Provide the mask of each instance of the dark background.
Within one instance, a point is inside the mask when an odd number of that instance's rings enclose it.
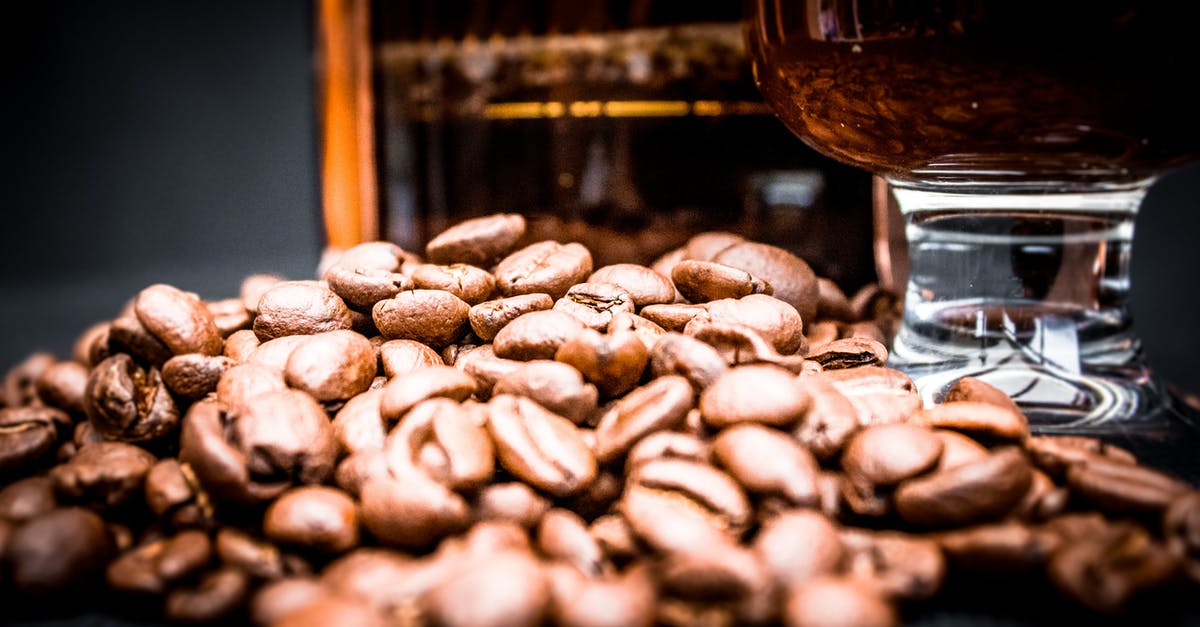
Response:
[[[39,348],[66,356],[75,337],[91,323],[113,317],[127,299],[149,283],[164,281],[214,299],[235,296],[242,276],[254,272],[274,272],[294,279],[313,276],[321,246],[313,90],[313,31],[310,2],[137,2],[30,2],[6,9],[3,62],[3,189],[0,232],[0,370]],[[1200,167],[1194,166],[1170,174],[1153,188],[1138,221],[1135,248],[1133,310],[1151,365],[1166,379],[1200,394],[1200,338],[1195,327],[1200,309],[1200,245]]]

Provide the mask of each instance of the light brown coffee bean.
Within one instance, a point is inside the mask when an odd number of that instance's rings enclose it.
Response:
[[[805,327],[805,335],[809,347],[807,354],[819,354],[825,345],[837,340],[841,335],[841,331],[837,323],[822,319],[815,322],[806,322]]]
[[[376,609],[366,606],[355,600],[329,595],[322,595],[312,599],[310,603],[303,604],[280,616],[277,621],[267,623],[274,627],[318,627],[334,625],[353,625],[365,627],[384,627],[390,624],[384,616]]]
[[[805,351],[802,318],[791,304],[777,298],[763,294],[753,294],[735,299],[730,298],[715,300],[707,303],[708,322],[738,324],[754,329],[781,354],[788,355]],[[696,324],[699,320],[693,319],[689,324]]]
[[[620,513],[611,513],[600,516],[593,520],[589,528],[589,532],[593,537],[609,559],[614,561],[631,559],[639,553],[641,549],[630,525]]]
[[[656,377],[674,374],[686,377],[697,392],[704,390],[728,369],[724,360],[716,350],[708,344],[695,338],[675,332],[670,332],[663,335],[650,350],[649,363],[650,372]]]
[[[771,364],[785,369],[796,374],[801,374],[814,367],[819,369],[820,365],[805,359],[801,354],[784,355],[775,349],[758,331],[742,324],[697,320],[688,324],[685,328],[686,334],[702,341],[715,348],[728,365],[755,364]]]
[[[508,482],[504,483],[494,483],[484,487],[479,492],[474,503],[475,518],[479,520],[512,522],[528,529],[537,526],[542,518],[551,507],[550,501],[537,493],[525,483],[517,482]]]
[[[282,494],[266,511],[263,518],[263,530],[266,536],[276,542],[310,548],[329,553],[343,552],[357,546],[359,539],[359,525],[355,502],[341,490],[323,486],[304,486],[292,489]]]
[[[463,221],[438,234],[426,246],[426,257],[434,263],[467,263],[486,267],[510,252],[526,232],[525,218],[518,214],[494,214]]]
[[[156,284],[143,289],[134,300],[134,311],[139,321],[174,354],[197,353],[208,355],[220,355],[222,347],[222,338],[211,313],[202,301],[195,295],[164,284]]]
[[[591,253],[580,243],[561,244],[555,241],[546,240],[529,245],[510,254],[497,264],[494,272],[499,291],[506,296],[533,293],[547,293],[554,299],[562,298],[571,286],[583,281],[593,270]]]
[[[550,590],[543,568],[533,556],[521,551],[503,551],[471,564],[464,564],[457,576],[449,578],[444,584],[433,589],[423,600],[424,607],[435,624],[451,627],[511,627],[540,625],[549,608]]]
[[[396,271],[399,262],[398,258],[394,263],[388,264],[391,268],[357,266],[335,263],[322,275],[331,290],[346,302],[348,306],[363,310],[369,310],[378,302],[392,298],[401,292],[414,287],[412,280]]]
[[[464,499],[454,492],[420,473],[408,473],[402,476],[370,477],[362,484],[360,496],[362,521],[366,529],[377,539],[386,544],[411,549],[427,547],[444,537],[457,533],[466,528],[470,521],[470,511]]]
[[[801,386],[807,390],[807,394],[811,399],[811,404],[792,433],[799,442],[804,445],[821,461],[831,459],[841,452],[845,444],[860,427],[857,407],[822,376],[811,376],[799,378]]]
[[[487,301],[473,305],[468,312],[469,323],[477,336],[485,341],[492,341],[501,329],[510,322],[523,315],[535,311],[550,310],[554,305],[554,300],[546,293],[529,293]]]
[[[669,331],[682,332],[693,319],[708,319],[708,310],[706,304],[670,303],[672,304],[660,304],[648,305],[640,310],[640,315]]]
[[[258,305],[264,293],[277,284],[286,281],[284,277],[272,274],[259,273],[246,276],[242,281],[239,288],[239,298],[247,312],[254,314],[258,313]]]
[[[554,359],[555,353],[561,345],[584,329],[583,325],[575,318],[559,311],[550,310],[527,313],[513,320],[497,333],[493,342],[493,349],[496,356],[524,361],[536,359]]]
[[[676,431],[659,430],[640,438],[634,446],[630,449],[625,461],[626,470],[631,470],[642,464],[652,460],[663,458],[681,459],[703,463],[709,461],[711,454],[709,442],[693,435]]]
[[[870,367],[823,371],[819,376],[827,381],[853,404],[857,411],[859,424],[863,426],[905,421],[923,406],[911,377],[901,372],[887,367]]]
[[[791,373],[781,368],[765,365],[746,365],[733,368],[723,374],[701,393],[699,405],[705,423],[715,428],[722,428],[743,422],[755,422],[768,425],[785,427],[795,423],[805,414],[811,402],[805,386]]]
[[[236,331],[226,338],[223,350],[223,355],[227,356],[239,364],[246,363],[257,348],[261,343],[257,336],[252,330],[245,329]]]
[[[559,497],[576,493],[585,488],[595,479],[597,474],[596,459],[584,441],[580,432],[570,421],[525,398],[508,395],[498,395],[489,400],[487,426],[496,446],[497,457],[503,467],[517,477],[539,489]]]
[[[451,366],[438,365],[414,371],[390,381],[384,386],[380,406],[380,414],[387,421],[394,422],[400,418],[415,405],[429,398],[442,397],[460,401],[469,397],[476,389],[475,380],[469,375]]]
[[[869,584],[847,577],[827,576],[813,579],[788,591],[784,602],[783,621],[787,627],[891,627],[900,623],[894,606],[875,588]]]
[[[316,579],[305,577],[292,577],[267,582],[255,592],[250,604],[250,617],[255,625],[270,626],[280,624],[284,617],[297,611],[297,622],[301,612],[306,616],[306,620],[315,621],[320,610],[308,611],[308,609],[329,603],[343,603],[355,609],[346,612],[354,618],[348,622],[341,618],[325,624],[360,625],[368,624],[353,612],[372,612],[372,610],[347,600],[338,599]],[[382,620],[378,624],[382,627]]]
[[[254,349],[245,363],[263,366],[282,372],[286,369],[287,361],[296,348],[308,340],[309,335],[288,335],[263,342]]]
[[[332,424],[335,439],[343,450],[352,453],[362,451],[383,450],[387,433],[384,420],[380,411],[381,400],[384,393],[383,389],[367,391],[352,398],[335,414]]]
[[[699,507],[721,522],[721,527],[729,533],[740,534],[750,522],[752,513],[748,499],[740,486],[727,474],[709,465],[683,460],[665,458],[647,462],[639,466],[628,480],[631,486],[668,493],[678,500],[682,498],[694,508]],[[653,524],[653,520],[637,517],[630,511],[623,511],[626,517],[641,537],[647,524]],[[665,547],[650,543],[663,552],[687,551],[685,545],[672,543]],[[633,488],[627,487],[626,496]]]
[[[216,390],[217,384],[223,372],[237,364],[233,359],[223,356],[210,356],[197,353],[188,353],[175,356],[165,362],[161,374],[163,382],[171,391],[180,396],[191,399],[199,399]]]
[[[219,379],[216,390],[217,399],[226,406],[232,408],[244,407],[256,397],[264,393],[286,390],[287,385],[284,379],[282,370],[259,364],[248,363],[234,366],[225,371]]]
[[[411,278],[418,289],[442,290],[452,294],[471,305],[482,303],[491,296],[495,288],[495,279],[489,272],[476,266],[460,263],[447,265],[425,264],[418,265]]]
[[[794,307],[804,321],[815,319],[819,297],[816,275],[805,261],[781,248],[761,243],[744,241],[722,249],[708,260],[741,269],[767,282],[772,286],[774,297]]]
[[[1136,464],[1136,459],[1126,451],[1096,438],[1081,436],[1043,436],[1030,437],[1025,443],[1032,459],[1037,466],[1052,476],[1062,478],[1071,466],[1088,461],[1098,456],[1117,463]]]
[[[891,486],[926,472],[936,465],[942,453],[943,442],[929,429],[901,423],[869,426],[857,432],[849,441],[841,457],[841,464],[846,473],[856,480],[873,485]]]
[[[378,349],[379,361],[386,376],[390,378],[396,377],[421,368],[438,365],[443,365],[443,361],[436,351],[424,344],[414,340],[397,339],[383,342]]]
[[[53,482],[49,476],[41,475],[17,480],[0,489],[0,519],[17,526],[32,518],[53,510],[58,505],[54,492]]]
[[[701,303],[726,298],[738,298],[751,294],[772,294],[773,289],[769,283],[741,269],[708,261],[686,260],[680,262],[673,267],[671,277],[676,287],[683,296],[693,303]]]
[[[484,426],[475,422],[469,411],[455,401],[444,398],[431,398],[417,404],[407,413],[388,436],[384,450],[393,473],[400,474],[419,472],[453,489],[464,489],[478,487],[490,480],[494,470],[494,446]]]
[[[845,552],[838,528],[828,517],[814,511],[797,509],[786,511],[769,519],[759,531],[754,540],[753,547],[763,561],[779,589],[786,590],[823,575],[834,574],[839,570]]]
[[[989,450],[974,440],[958,432],[940,429],[936,429],[931,432],[942,442],[942,453],[937,464],[937,470],[944,470],[956,467],[964,464],[981,460],[987,457]]]
[[[559,508],[554,508],[545,513],[536,530],[535,537],[536,548],[543,557],[572,565],[583,574],[590,576],[599,576],[611,568],[600,546],[590,534],[586,522],[572,511]]]
[[[492,344],[485,344],[459,353],[455,360],[454,367],[470,375],[477,382],[474,397],[485,402],[491,395],[496,382],[514,372],[525,362],[512,359],[497,357]]]
[[[716,462],[723,467],[747,490],[757,494],[782,496],[795,505],[814,506],[818,503],[816,480],[819,472],[817,461],[808,450],[802,447],[784,433],[752,423],[734,425],[724,430],[712,441],[712,453]]]
[[[239,298],[228,298],[215,301],[206,302],[205,305],[212,316],[217,329],[222,338],[227,338],[233,333],[240,330],[250,330],[252,319]]]
[[[492,390],[494,394],[510,394],[530,398],[549,410],[567,418],[577,425],[583,424],[596,412],[598,395],[596,386],[585,381],[582,374],[574,367],[562,362],[547,360],[533,360],[524,362],[515,370],[498,380]]]
[[[586,380],[595,385],[601,395],[605,397],[618,396],[634,388],[640,380],[649,360],[649,352],[637,334],[632,331],[621,330],[606,334],[602,334],[590,329],[583,329],[561,344],[555,352],[554,359],[572,366],[580,372]]]
[[[550,618],[554,624],[569,627],[649,627],[654,624],[657,593],[654,580],[646,567],[634,566],[623,573],[590,578],[565,565],[551,565],[547,570],[552,592]]]
[[[630,331],[636,334],[648,351],[652,350],[662,336],[667,333],[665,329],[647,319],[635,314],[624,312],[617,312],[604,331],[609,334]]]
[[[656,431],[676,428],[681,425],[694,401],[693,391],[687,380],[677,375],[666,375],[655,379],[649,383],[630,392],[616,402],[601,418],[596,428],[594,452],[601,463],[607,463],[615,460],[628,451],[639,440]]]
[[[621,263],[601,267],[587,278],[587,282],[595,282],[615,284],[628,292],[635,306],[639,308],[649,305],[673,303],[675,299],[675,288],[669,278],[651,268],[635,264]]]
[[[661,559],[656,570],[664,592],[672,596],[703,601],[739,601],[763,592],[770,592],[772,585],[771,577],[764,562],[756,552],[729,541],[685,551],[669,553]]]
[[[334,476],[334,483],[348,493],[357,497],[361,495],[362,485],[369,479],[379,477],[387,477],[390,472],[387,457],[382,449],[365,449],[351,453],[339,462],[336,468]]]
[[[850,368],[865,366],[882,365],[887,361],[888,351],[881,343],[872,339],[862,338],[845,338],[826,343],[815,350],[811,350],[807,353],[806,358],[821,364],[824,369],[828,370]]]
[[[916,413],[909,419],[912,423],[932,427],[949,429],[963,432],[971,435],[995,439],[1020,442],[1029,437],[1029,424],[1023,413],[990,403],[971,401],[945,402]]]
[[[849,299],[839,286],[833,281],[824,277],[817,277],[818,295],[817,318],[844,321],[852,321],[854,316]]]
[[[565,296],[556,301],[553,308],[577,319],[586,327],[596,331],[605,331],[617,313],[634,313],[634,306],[631,296],[619,286],[607,283],[579,283],[570,287]]]
[[[989,403],[1016,413],[1023,413],[1014,401],[1000,389],[980,379],[972,377],[963,377],[956,381],[946,393],[944,402],[950,402],[967,401]]]
[[[290,335],[305,335],[340,329],[349,329],[352,325],[350,311],[343,300],[331,291],[325,284],[315,281],[283,281],[275,284],[263,293],[257,307],[257,313],[253,325],[254,332],[263,341]]]
[[[469,331],[468,316],[470,305],[453,294],[438,290],[415,289],[398,293],[394,298],[376,303],[372,310],[372,317],[381,334],[388,339],[411,339],[439,348],[452,344]]]
[[[986,459],[901,482],[894,495],[896,510],[905,521],[923,526],[960,525],[997,518],[1011,511],[1021,500],[1027,491],[1032,480],[1032,469],[1022,450],[1009,446],[996,449]]]
[[[352,330],[337,330],[312,335],[292,351],[284,368],[285,380],[289,386],[307,392],[319,401],[333,401],[350,399],[368,388],[377,371],[377,362],[374,350],[367,339]]]

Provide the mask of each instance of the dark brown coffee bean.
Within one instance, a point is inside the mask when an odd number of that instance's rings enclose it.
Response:
[[[974,440],[958,432],[940,429],[936,429],[931,432],[942,442],[942,453],[937,464],[937,470],[945,470],[969,463],[981,460],[987,457],[989,450]]]
[[[630,392],[616,402],[601,418],[595,431],[595,457],[602,463],[607,463],[615,460],[628,451],[639,440],[653,432],[675,428],[681,425],[694,401],[693,390],[687,380],[677,375],[666,375],[655,379],[649,383]]]
[[[525,398],[507,395],[498,395],[489,400],[487,426],[495,444],[497,456],[502,466],[514,475],[541,490],[560,497],[576,493],[585,488],[595,479],[597,474],[596,459],[583,439],[579,430],[568,420],[543,408],[536,403]]]
[[[146,328],[131,312],[120,316],[112,321],[109,329],[107,353],[111,355],[124,353],[136,357],[143,362],[156,366],[160,366],[173,355],[172,351]]]
[[[142,494],[144,478],[155,461],[154,456],[139,447],[119,442],[100,442],[82,447],[68,463],[57,466],[49,472],[59,498],[68,503],[89,505],[94,508],[105,509],[117,507]]]
[[[543,557],[572,565],[583,574],[590,576],[600,576],[610,567],[600,546],[590,534],[586,522],[573,512],[559,508],[548,510],[541,520],[536,530],[535,536],[536,547]]]
[[[465,489],[477,487],[487,482],[493,474],[495,453],[492,441],[483,424],[476,422],[468,410],[454,401],[443,398],[433,398],[422,402],[412,408],[389,435],[384,448],[392,472],[398,474],[421,473],[453,489]]]
[[[746,365],[733,368],[723,374],[701,394],[699,405],[705,423],[717,429],[745,422],[753,422],[775,426],[786,427],[798,421],[808,409],[811,401],[806,388],[793,374],[781,368],[765,365]]]
[[[554,299],[562,298],[573,284],[582,282],[593,270],[591,253],[580,243],[563,244],[548,240],[532,244],[510,254],[497,265],[494,272],[499,291],[506,296],[533,293],[547,293]]]
[[[332,475],[338,447],[328,417],[312,397],[300,391],[288,390],[257,395],[246,406],[223,411],[215,402],[201,401],[193,405],[185,418],[180,441],[180,461],[190,466],[207,491],[222,499],[240,503],[253,503],[274,498],[293,485],[320,483]]]
[[[871,583],[890,597],[899,600],[921,600],[933,597],[940,588],[945,578],[946,568],[944,557],[938,545],[932,540],[895,532],[874,532],[848,528],[842,530],[841,535],[846,552],[844,567],[847,574],[855,578]]]
[[[99,322],[89,327],[77,337],[72,349],[72,361],[79,363],[89,368],[93,366],[109,356],[108,351],[108,337],[110,326],[110,322]]]
[[[11,368],[5,373],[0,398],[0,406],[19,407],[30,405],[37,400],[36,383],[48,369],[55,365],[57,361],[55,357],[49,353],[39,352],[30,355],[21,362]]]
[[[648,267],[635,264],[621,263],[602,267],[594,272],[587,278],[588,282],[608,283],[618,285],[629,294],[635,306],[639,308],[649,305],[670,303],[675,301],[675,289],[670,278]]]
[[[258,579],[275,579],[286,575],[289,569],[283,556],[275,545],[256,539],[245,532],[231,528],[223,528],[217,532],[215,543],[216,552],[222,564],[236,568]]]
[[[322,283],[315,281],[283,281],[275,284],[263,293],[257,307],[258,314],[253,322],[253,330],[260,339],[264,341],[280,337],[295,335],[307,335],[341,329],[350,329],[352,325],[350,311],[343,300]]]
[[[225,356],[212,356],[195,353],[188,353],[175,356],[164,363],[161,376],[164,384],[177,395],[191,399],[199,399],[215,391],[220,378],[226,370],[237,364],[234,360]]]
[[[181,532],[165,541],[162,551],[157,560],[157,573],[164,580],[168,582],[175,582],[196,573],[208,563],[213,555],[213,548],[208,536],[205,532],[194,530]]]
[[[663,335],[651,349],[649,365],[651,373],[656,377],[674,374],[686,377],[697,392],[704,390],[728,369],[724,360],[716,350],[705,342],[683,334],[672,332]]]
[[[138,295],[134,303],[134,311],[140,322],[174,354],[198,353],[206,355],[220,355],[222,348],[222,337],[207,306],[196,296],[165,284],[156,284],[143,289]]]
[[[176,588],[169,593],[166,599],[164,613],[168,620],[193,623],[209,623],[219,621],[231,615],[245,603],[250,591],[250,583],[246,574],[241,570],[230,567],[223,567],[204,574],[194,588]]]
[[[1016,413],[1022,413],[1017,405],[1009,396],[999,389],[979,379],[972,377],[963,377],[956,381],[946,393],[944,402],[972,401],[992,404]]]
[[[1029,425],[1024,413],[990,403],[971,401],[956,401],[943,403],[916,413],[909,419],[915,424],[960,431],[972,435],[995,439],[1020,442],[1029,437]]]
[[[1141,527],[1128,523],[1119,523],[1108,526],[1102,533],[1089,536],[1063,546],[1051,558],[1047,570],[1048,578],[1062,592],[1093,611],[1114,613],[1121,610],[1140,591],[1163,583],[1173,575],[1177,567],[1175,559]]]
[[[896,510],[905,521],[923,526],[960,525],[997,518],[1011,511],[1020,501],[1027,491],[1032,480],[1032,468],[1022,451],[1014,447],[1002,447],[991,453],[986,459],[901,482],[895,493]]]
[[[261,342],[252,330],[239,330],[227,337],[224,345],[223,354],[240,364],[247,362],[253,353],[261,343]]]
[[[577,425],[583,424],[596,412],[598,393],[595,385],[585,382],[582,374],[575,368],[565,363],[547,360],[533,360],[522,363],[517,369],[498,380],[492,390],[493,394],[509,394],[527,397],[554,412],[567,418]]]
[[[1081,436],[1033,436],[1027,440],[1025,444],[1035,465],[1054,477],[1064,477],[1066,472],[1071,466],[1088,461],[1098,456],[1117,463],[1136,464],[1136,459],[1126,451],[1096,438]]]
[[[946,556],[956,567],[983,572],[1020,572],[1042,567],[1059,547],[1059,538],[1053,533],[1015,522],[1003,522],[975,526],[941,533],[935,538]]]
[[[342,449],[351,453],[362,451],[381,451],[385,445],[386,427],[380,411],[380,404],[384,391],[380,389],[367,391],[352,398],[338,411],[332,423],[335,438]]]
[[[649,305],[641,309],[640,315],[669,331],[682,332],[693,319],[708,319],[708,312],[706,304],[695,304],[673,303],[671,304],[661,304]]]
[[[735,425],[724,430],[713,440],[712,451],[714,459],[732,475],[746,490],[757,494],[782,496],[795,505],[816,506],[818,501],[816,482],[819,471],[816,459],[807,450],[783,433],[754,423]]]
[[[911,377],[899,371],[884,367],[870,367],[826,371],[818,375],[829,383],[852,403],[857,410],[859,423],[863,426],[905,421],[923,406]]]
[[[1056,486],[1053,481],[1042,471],[1035,468],[1029,490],[1015,510],[1014,515],[1019,519],[1029,521],[1038,521],[1045,520],[1063,513],[1069,504],[1071,496],[1070,491],[1065,487]]]
[[[190,468],[179,463],[177,459],[169,458],[158,461],[152,466],[146,475],[144,482],[144,492],[147,505],[151,512],[170,525],[181,527],[205,525],[212,519],[213,511],[206,495],[198,490],[198,482]]]
[[[436,351],[424,344],[413,340],[397,339],[383,342],[379,347],[379,361],[386,376],[390,378],[395,377],[426,367],[445,365]]]
[[[526,528],[532,528],[538,525],[542,518],[551,507],[550,501],[537,493],[526,484],[519,482],[507,482],[488,485],[480,490],[474,502],[474,512],[477,520],[511,522]]]
[[[366,390],[377,371],[377,362],[374,350],[367,339],[354,331],[337,330],[311,335],[291,352],[284,369],[285,380],[289,386],[307,392],[319,401],[331,401],[348,399]]]
[[[470,325],[477,336],[485,341],[491,341],[505,325],[524,314],[551,309],[555,301],[546,293],[529,293],[483,302],[472,306],[468,313]]]
[[[388,339],[411,339],[439,348],[452,344],[463,336],[469,330],[468,317],[470,305],[452,294],[438,290],[418,290],[400,292],[392,299],[381,301],[374,306],[372,312],[374,322],[383,336]]]
[[[423,604],[431,619],[437,624],[449,627],[482,627],[533,626],[540,625],[549,608],[550,596],[549,584],[542,568],[534,557],[522,551],[503,551],[478,562],[460,568],[457,576],[449,578],[444,584],[430,591]]]
[[[754,294],[736,299],[722,299],[712,301],[706,304],[708,320],[694,319],[688,325],[706,322],[736,324],[748,327],[757,332],[781,354],[788,355],[805,351],[802,319],[793,306],[777,298],[763,294]]]
[[[178,410],[157,369],[145,370],[125,354],[116,354],[97,365],[89,376],[85,394],[88,418],[94,427],[107,438],[132,442],[150,441],[163,438],[178,427],[180,418]]]
[[[1165,512],[1163,520],[1163,533],[1165,545],[1169,552],[1181,562],[1181,570],[1192,582],[1200,582],[1200,528],[1200,492],[1193,491],[1175,499]]]
[[[649,627],[654,624],[657,595],[655,583],[647,568],[634,566],[622,574],[588,578],[568,566],[552,565],[546,570],[550,580],[552,595],[550,618],[554,624],[573,627]]]
[[[704,463],[712,457],[709,443],[693,435],[676,431],[659,430],[642,437],[629,451],[625,461],[626,470],[631,470],[642,464],[655,459],[666,458],[689,460]]]
[[[283,277],[271,274],[251,274],[243,279],[239,288],[239,297],[245,309],[254,315],[259,312],[258,305],[263,295],[271,288],[280,283],[286,281]]]
[[[323,275],[331,291],[346,302],[348,306],[363,310],[369,310],[378,302],[392,298],[399,293],[414,287],[413,281],[397,271],[400,261],[396,256],[390,263],[385,260],[377,260],[381,267],[359,266],[349,265],[340,261],[332,265]]]
[[[224,405],[230,408],[246,407],[256,397],[265,393],[287,390],[282,370],[259,364],[249,363],[235,366],[223,373],[217,384],[216,397]]]
[[[399,477],[370,477],[363,483],[360,494],[362,523],[376,539],[386,544],[413,549],[427,547],[444,537],[458,533],[470,524],[470,511],[464,499],[445,486],[419,473],[409,473]]]
[[[566,295],[556,301],[553,308],[577,319],[585,326],[596,331],[605,331],[617,313],[633,313],[635,308],[632,298],[628,292],[618,286],[608,283],[578,283],[568,289]]]
[[[942,453],[943,442],[929,429],[901,423],[866,427],[851,438],[841,456],[841,466],[854,480],[873,485],[892,486],[935,467]]]
[[[513,320],[497,333],[493,343],[495,354],[500,357],[526,361],[536,359],[553,359],[556,352],[561,345],[584,329],[583,325],[573,317],[558,311],[533,311]]]
[[[789,627],[890,627],[899,624],[897,611],[881,593],[873,586],[850,577],[829,576],[817,578],[787,591],[783,613],[783,623]]]
[[[817,318],[844,321],[851,321],[854,317],[849,299],[839,286],[830,279],[823,277],[817,277],[818,297]]]
[[[89,370],[82,364],[71,361],[62,361],[46,367],[34,382],[37,396],[44,404],[72,414],[83,415],[85,406],[85,390]]]
[[[18,407],[0,408],[0,477],[11,478],[52,462],[58,438],[58,423],[69,423],[69,418],[60,410],[47,407],[24,406]]]
[[[676,287],[683,296],[693,303],[700,303],[727,298],[738,298],[752,294],[773,294],[773,288],[769,283],[741,269],[708,261],[686,260],[680,262],[673,267],[671,277]]]
[[[0,489],[0,519],[17,526],[32,518],[48,512],[57,506],[57,501],[54,493],[52,480],[48,476],[40,475],[15,481]]]
[[[11,582],[25,594],[46,594],[66,589],[88,581],[101,570],[113,551],[112,543],[102,519],[96,514],[83,508],[69,507],[52,510],[32,518],[14,529],[9,538],[6,558],[11,572]]]
[[[482,303],[492,295],[495,287],[495,279],[490,273],[476,266],[460,263],[447,265],[423,264],[417,267],[412,278],[416,287],[421,289],[442,290],[454,295],[471,305]]]
[[[733,601],[747,598],[758,592],[771,589],[772,584],[770,575],[764,563],[757,553],[732,542],[722,542],[691,550],[670,553],[662,557],[657,569],[661,586],[667,594],[681,598],[709,601]]]
[[[789,510],[768,520],[760,530],[755,538],[753,545],[780,590],[786,590],[820,576],[838,572],[845,551],[837,526],[828,518],[816,512],[808,510]]]
[[[526,224],[524,217],[518,214],[495,214],[471,219],[459,223],[440,233],[426,245],[426,257],[434,263],[467,263],[482,266],[488,266],[510,252],[525,234]]]
[[[469,397],[476,389],[475,380],[469,375],[451,366],[435,366],[411,372],[402,377],[397,377],[384,386],[380,406],[380,413],[386,421],[393,422],[398,420],[415,405],[427,399],[439,397],[460,401]]]
[[[1066,481],[1071,490],[1107,511],[1115,512],[1138,511],[1161,512],[1177,498],[1191,491],[1186,483],[1147,467],[1109,460],[1097,455],[1083,462],[1071,465],[1067,470]]]
[[[105,578],[109,587],[117,591],[150,595],[161,594],[167,585],[157,571],[158,558],[162,554],[166,539],[157,539],[133,548],[124,552],[108,564],[105,570]]]
[[[822,376],[812,376],[799,378],[801,386],[805,388],[811,400],[811,404],[799,423],[793,430],[792,434],[800,443],[804,445],[820,460],[832,459],[841,452],[845,444],[860,427],[857,410],[853,403]]]
[[[267,510],[263,519],[263,531],[271,540],[284,544],[289,544],[331,553],[343,552],[357,546],[359,539],[359,527],[356,506],[353,500],[342,491],[324,486],[305,486],[291,489],[280,496]]]
[[[640,380],[649,360],[649,351],[634,331],[617,331],[607,334],[602,334],[590,329],[583,329],[559,346],[554,355],[554,360],[571,365],[581,373],[585,379],[596,386],[602,396],[607,397],[618,396],[634,388]]]
[[[847,338],[830,342],[821,346],[816,350],[809,350],[806,358],[821,364],[824,369],[828,370],[877,365],[882,365],[887,362],[888,351],[882,344],[874,340],[865,338]]]
[[[785,250],[771,245],[745,241],[724,248],[708,260],[743,270],[772,285],[774,297],[794,307],[804,321],[815,319],[819,296],[816,275],[805,261]],[[788,352],[781,348],[781,352]]]

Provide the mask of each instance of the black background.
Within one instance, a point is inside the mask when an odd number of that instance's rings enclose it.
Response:
[[[167,282],[211,298],[235,296],[242,276],[256,271],[307,279],[314,274],[322,241],[316,161],[312,11],[308,2],[136,2],[72,2],[28,3],[6,9],[3,62],[3,194],[0,198],[0,368],[6,368],[36,348],[66,356],[75,337],[92,322],[113,317],[127,299],[151,282]],[[1200,288],[1200,165],[1170,173],[1153,188],[1138,219],[1135,245],[1133,311],[1150,363],[1165,379],[1200,394],[1198,319]]]

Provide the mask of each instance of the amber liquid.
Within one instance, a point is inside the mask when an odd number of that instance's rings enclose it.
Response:
[[[946,188],[1001,186],[1055,189],[1134,185],[1200,153],[1200,101],[1197,97],[1194,31],[1198,12],[1192,3],[1101,1],[962,0],[955,2],[896,0],[885,2],[814,0],[778,3],[761,0],[751,23],[751,42],[757,81],[768,103],[791,130],[823,154],[882,175],[897,183]]]

